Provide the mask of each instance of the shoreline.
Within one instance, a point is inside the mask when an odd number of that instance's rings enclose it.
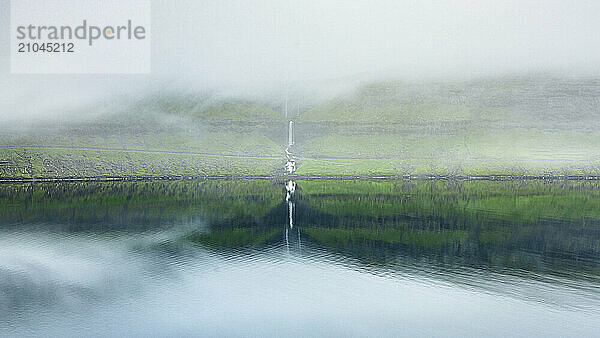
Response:
[[[125,182],[129,181],[133,182],[138,181],[201,181],[224,180],[371,180],[394,181],[404,180],[405,181],[556,181],[596,181],[600,180],[600,175],[223,175],[181,176],[176,175],[172,176],[99,176],[77,177],[44,177],[20,178],[0,177],[0,184],[23,183],[48,183],[71,182]]]

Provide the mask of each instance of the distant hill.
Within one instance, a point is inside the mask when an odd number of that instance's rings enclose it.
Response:
[[[206,106],[200,107],[200,109],[196,108],[188,113],[191,116],[198,119],[212,121],[272,121],[283,120],[283,116],[266,105],[261,103],[249,101],[227,101],[223,102],[219,102]]]
[[[188,117],[199,120],[214,121],[237,121],[242,122],[282,120],[283,116],[265,103],[249,100],[222,98],[200,93],[193,94],[179,93],[158,93],[145,96],[134,102],[123,113],[133,112],[137,115],[144,114],[151,117],[153,113],[167,114],[165,115]]]
[[[38,124],[26,129],[0,134],[0,178],[127,176],[161,176],[186,175],[193,176],[216,175],[268,175],[283,169],[283,149],[278,138],[283,139],[285,132],[280,129],[284,126],[280,115],[264,104],[249,101],[233,100],[224,101],[201,95],[175,94],[148,95],[128,102],[114,111],[101,114],[88,114],[90,118],[81,118],[74,121],[52,121]]]
[[[410,83],[390,81],[367,84],[351,92],[323,101],[306,110],[295,120],[294,137],[298,169],[296,174],[317,175],[442,174],[446,175],[495,174],[599,174],[600,167],[600,79],[573,79],[537,76],[491,78],[460,82]],[[204,93],[159,92],[116,102],[95,114],[81,113],[82,118],[40,123],[26,129],[11,128],[0,134],[0,177],[88,176],[239,175],[266,175],[282,173],[287,123],[278,106],[257,100],[224,98]]]
[[[298,162],[298,173],[392,174],[431,173],[458,174],[565,174],[598,173],[600,167],[600,79],[577,79],[534,75],[530,76],[490,78],[470,81],[410,84],[392,81],[367,84],[352,92],[330,99],[304,112],[296,125],[296,148],[301,158]]]
[[[299,120],[314,122],[326,121],[339,122],[372,122],[376,123],[422,121],[463,120],[470,119],[472,115],[468,108],[462,104],[458,104],[449,99],[435,95],[428,95],[428,90],[424,91],[417,87],[398,82],[384,82],[367,85],[351,93],[342,95],[322,103],[303,113]]]
[[[300,121],[315,122],[327,121],[338,122],[407,122],[411,121],[424,122],[477,120],[525,123],[532,125],[538,125],[542,123],[554,123],[598,121],[597,117],[600,112],[600,79],[571,79],[536,75],[534,76],[506,77],[457,82],[447,82],[412,84],[392,81],[372,83],[361,87],[355,91],[321,103],[301,115]]]

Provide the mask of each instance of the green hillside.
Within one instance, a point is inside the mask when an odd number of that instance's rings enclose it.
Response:
[[[413,85],[397,82],[383,82],[370,84],[322,103],[304,112],[296,124],[297,153],[300,157],[297,173],[303,175],[323,174],[374,175],[382,174],[395,175],[419,174],[468,175],[491,174],[529,175],[598,174],[600,167],[600,105],[597,100],[600,95],[600,82],[592,79],[572,80],[548,77],[488,79],[458,83],[436,83]]]
[[[293,153],[297,156],[297,175],[598,175],[600,171],[600,81],[593,79],[566,79],[547,76],[532,76],[473,80],[469,81],[412,84],[392,81],[371,83],[352,91],[317,103],[305,110],[295,120]],[[8,129],[0,135],[0,177],[97,176],[166,176],[261,175],[282,174],[286,140],[287,122],[277,105],[245,99],[225,99],[205,94],[165,92],[140,98],[114,110],[92,115],[94,107],[82,114],[91,118],[38,124],[22,131]]]
[[[188,113],[196,119],[214,121],[238,121],[242,122],[247,121],[255,122],[283,120],[283,116],[264,104],[250,101],[230,101],[226,102],[221,102],[204,107],[200,109],[194,109]]]
[[[282,171],[283,161],[281,141],[277,138],[284,124],[274,110],[260,103],[236,101],[217,102],[200,96],[166,94],[143,98],[119,111],[108,113],[83,121],[40,124],[25,131],[16,131],[0,136],[0,178],[86,177],[131,176],[192,176],[196,177],[224,175],[242,176],[267,175]]]

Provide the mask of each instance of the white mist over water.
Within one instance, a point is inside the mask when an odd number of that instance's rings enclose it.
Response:
[[[140,234],[112,239],[96,235],[92,238],[51,236],[33,233],[12,234],[1,244],[5,249],[0,264],[2,290],[18,294],[13,300],[0,294],[0,312],[6,322],[0,328],[1,335],[53,335],[70,336],[91,335],[229,335],[266,336],[341,335],[398,335],[456,336],[465,334],[484,335],[494,332],[532,336],[545,334],[570,335],[591,335],[598,324],[597,309],[579,310],[564,305],[583,300],[595,304],[597,299],[585,298],[590,292],[579,294],[568,286],[558,283],[555,288],[539,282],[495,274],[484,275],[469,269],[457,270],[447,276],[448,282],[421,263],[398,262],[399,271],[387,271],[381,267],[361,268],[358,261],[325,251],[321,248],[303,244],[303,251],[288,251],[281,242],[259,250],[234,250],[230,252],[216,252],[197,247],[188,247],[184,255],[169,255],[153,250],[135,250]],[[464,284],[453,282],[451,278],[459,278]]]

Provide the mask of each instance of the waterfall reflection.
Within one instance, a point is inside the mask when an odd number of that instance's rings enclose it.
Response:
[[[286,190],[286,195],[285,199],[287,203],[288,208],[287,209],[287,221],[285,231],[285,237],[286,249],[289,254],[290,250],[290,237],[297,236],[297,240],[298,245],[297,250],[300,251],[301,247],[300,231],[297,226],[294,232],[294,227],[295,202],[293,197],[296,189],[296,183],[291,180],[285,184]],[[295,244],[296,240],[293,240]]]

